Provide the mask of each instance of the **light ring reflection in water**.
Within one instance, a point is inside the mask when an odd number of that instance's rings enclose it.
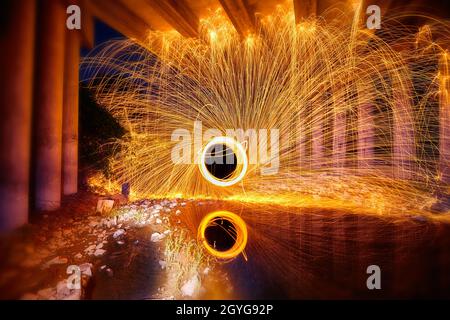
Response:
[[[223,260],[232,259],[242,253],[246,246],[248,238],[248,233],[246,224],[242,218],[232,212],[226,211],[215,211],[206,215],[201,222],[198,229],[198,239],[209,253],[215,257]],[[211,239],[208,238],[208,234],[207,232],[208,228],[216,228],[221,227],[222,235],[224,237],[232,237],[234,244],[225,250],[219,250],[210,243]],[[231,229],[226,229],[222,226],[224,222],[229,225]]]

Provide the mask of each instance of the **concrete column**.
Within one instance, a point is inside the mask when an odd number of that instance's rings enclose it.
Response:
[[[393,143],[392,154],[393,164],[393,174],[395,178],[402,179],[411,179],[413,176],[414,168],[415,148],[414,125],[414,119],[412,109],[410,96],[408,92],[408,84],[403,84],[398,81],[398,79],[393,79],[393,102],[392,106],[393,110]]]
[[[336,5],[338,1],[334,0],[317,0],[316,7],[316,12],[318,16],[322,16],[325,13],[331,8]]]
[[[445,185],[450,185],[450,79],[449,64],[450,56],[448,52],[445,52],[440,59],[439,71],[440,75],[440,93],[439,98],[440,111],[439,116],[440,134],[439,153],[440,151],[439,166],[441,180]]]
[[[373,117],[372,113],[373,105],[366,103],[362,103],[358,106],[357,135],[357,161],[359,172],[364,171],[372,168],[374,164],[374,157],[375,135],[375,126]]]
[[[355,241],[358,222],[358,215],[338,212],[331,217],[333,226],[331,233],[332,237],[332,252],[333,264],[332,268],[333,272],[333,283],[335,283],[342,288],[346,288],[350,292],[353,285],[352,281],[354,276],[355,266],[352,262],[355,256],[356,246],[356,241]]]
[[[339,10],[350,9],[350,6],[348,6],[349,2],[345,0],[317,0],[316,11],[317,12],[317,16],[321,16],[326,18],[327,22],[329,22],[337,18],[340,14]]]
[[[438,287],[433,293],[428,290],[433,285],[433,281],[429,278],[431,269],[435,276],[439,276],[439,266],[435,266],[439,258],[435,255],[439,248],[439,232],[436,228],[434,223],[417,221],[409,219],[403,219],[396,222],[394,238],[395,242],[393,261],[393,281],[385,283],[392,292],[393,297],[400,299],[414,299],[426,297],[432,297],[437,295]],[[433,248],[430,248],[430,243],[433,243]]]
[[[345,111],[337,111],[334,116],[333,133],[333,166],[337,172],[341,172],[345,166],[346,158],[346,115]]]
[[[435,260],[435,265],[429,263],[436,268],[430,268],[433,270],[439,269],[438,270],[437,274],[430,272],[428,273],[434,277],[433,282],[437,284],[439,294],[439,298],[443,298],[448,299],[450,298],[450,273],[447,271],[450,270],[450,256],[448,253],[448,249],[450,246],[450,237],[448,237],[450,230],[450,226],[444,222],[440,222],[438,227],[434,227],[438,230],[431,229],[436,232],[435,233],[437,240],[439,249],[435,251],[435,244],[431,241],[427,242],[428,246],[428,250],[432,252],[436,252],[437,256]],[[434,259],[429,259],[432,261]]]
[[[292,228],[289,230],[292,234],[293,238],[291,241],[293,259],[293,263],[295,266],[296,272],[294,272],[293,276],[295,283],[292,287],[293,294],[289,294],[291,298],[301,298],[301,289],[299,290],[302,286],[303,278],[301,277],[305,275],[303,274],[304,266],[304,260],[308,260],[304,256],[305,254],[303,244],[304,240],[303,238],[305,226],[304,228],[304,215],[300,209],[298,212],[293,213],[291,217]]]
[[[312,127],[312,135],[311,140],[312,146],[311,165],[312,169],[321,169],[324,165],[324,143],[323,124],[323,120],[320,114],[317,114],[311,125]]]
[[[80,33],[75,30],[67,30],[66,35],[65,71],[64,84],[63,126],[63,195],[69,195],[77,192],[78,176],[78,103],[79,81],[80,41]]]
[[[309,286],[313,275],[314,265],[312,247],[312,215],[306,210],[301,210],[298,215],[299,215],[299,219],[298,228],[299,229],[298,250],[299,255],[297,265],[297,272],[298,278],[301,283],[302,292],[304,297],[308,292],[304,288]]]
[[[294,0],[293,2],[295,17],[296,19],[296,23],[300,23],[303,19],[307,19],[311,17],[316,15],[317,9],[317,0]]]
[[[28,219],[29,173],[31,137],[31,127],[33,68],[34,34],[36,5],[34,0],[18,0],[7,2],[1,13],[2,29],[0,37],[0,68],[1,72],[0,81],[0,107],[1,111],[0,122],[0,168],[1,175],[0,182],[0,231],[8,231],[27,223]]]
[[[42,0],[40,4],[39,31],[40,42],[38,47],[37,78],[35,123],[35,205],[37,210],[53,210],[59,208],[61,197],[61,178],[62,144],[63,89],[64,67],[64,51],[66,27],[65,23],[66,15],[62,1]]]
[[[356,265],[354,269],[354,282],[356,290],[360,293],[361,298],[388,298],[392,294],[394,280],[393,277],[394,252],[395,248],[394,242],[397,235],[396,230],[390,219],[383,219],[372,215],[362,214],[357,216],[357,225],[356,236],[354,239],[356,246],[356,250],[355,259]],[[381,273],[381,290],[375,289],[369,290],[367,287],[367,281],[370,275],[367,272],[367,268],[373,265],[379,266]]]
[[[319,289],[324,283],[330,284],[333,275],[332,264],[332,246],[333,248],[330,224],[327,216],[330,212],[316,211],[311,214],[311,225],[310,232],[311,246],[312,262],[311,262],[314,273],[314,281],[317,281]],[[322,298],[332,298],[327,293],[321,292],[317,295]]]
[[[298,165],[301,172],[305,170],[309,170],[309,164],[307,150],[308,141],[307,130],[307,124],[302,115],[298,115],[297,118],[297,138],[296,136],[297,144]]]

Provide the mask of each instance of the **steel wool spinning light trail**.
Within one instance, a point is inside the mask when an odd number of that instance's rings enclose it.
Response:
[[[128,131],[125,137],[117,141],[117,154],[111,161],[113,180],[119,182],[130,181],[137,196],[231,199],[246,202],[276,203],[288,206],[307,206],[315,203],[327,207],[361,208],[379,214],[400,213],[406,210],[423,213],[436,201],[435,192],[439,189],[438,146],[438,104],[440,76],[437,63],[445,54],[440,44],[448,42],[448,25],[440,21],[422,28],[418,33],[392,19],[383,22],[384,28],[376,33],[361,26],[360,7],[337,20],[310,19],[297,24],[291,9],[280,6],[272,16],[262,17],[256,33],[241,38],[219,10],[209,18],[201,20],[200,39],[185,38],[174,32],[149,32],[146,43],[137,43],[131,39],[114,41],[95,51],[84,60],[83,70],[89,77],[89,85],[95,90],[96,98]],[[234,151],[242,168],[229,180],[214,179],[203,162],[209,147],[219,139]],[[171,155],[178,147],[185,162],[173,163]],[[229,130],[238,128],[234,137],[222,138]],[[432,31],[439,35],[440,43],[432,41]],[[264,171],[274,163],[278,163],[275,171]],[[197,129],[195,123],[201,123],[203,132]],[[183,132],[174,139],[173,132]],[[247,161],[253,155],[257,161]]]

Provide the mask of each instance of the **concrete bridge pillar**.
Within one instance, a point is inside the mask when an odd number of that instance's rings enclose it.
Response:
[[[301,171],[307,171],[310,169],[309,162],[309,158],[307,152],[307,143],[308,143],[306,130],[307,130],[306,124],[300,119],[299,118],[299,123],[297,128],[298,132],[297,142],[298,164],[300,168]]]
[[[41,40],[37,49],[37,70],[36,95],[35,130],[34,134],[35,142],[35,205],[37,210],[53,210],[59,208],[61,199],[61,175],[62,153],[62,131],[63,103],[64,53],[66,25],[65,23],[66,15],[62,1],[42,0],[40,4],[40,20],[38,26]]]
[[[341,110],[336,110],[334,115],[333,134],[333,165],[337,173],[338,172],[342,172],[345,166],[346,160],[346,115],[345,111]]]
[[[66,45],[64,79],[64,94],[63,117],[63,195],[70,195],[77,192],[78,178],[78,110],[79,68],[81,40],[80,33],[75,30],[67,30],[66,35]]]
[[[311,164],[312,169],[321,169],[325,165],[324,161],[325,161],[324,139],[323,126],[323,120],[318,113],[317,116],[313,119],[313,123],[311,124],[312,130],[311,128],[312,133],[311,142],[312,145]]]
[[[414,170],[415,150],[414,120],[410,96],[406,91],[411,89],[407,87],[409,84],[400,83],[399,79],[393,79],[393,102],[392,106],[393,114],[393,145],[392,149],[393,169],[393,174],[395,178],[402,179],[412,179]]]
[[[440,76],[440,87],[439,104],[440,108],[439,117],[439,122],[440,126],[439,131],[439,150],[440,154],[439,163],[439,168],[441,180],[445,185],[450,185],[450,74],[449,69],[450,53],[444,52],[440,60],[439,70]]]
[[[36,8],[35,0],[18,0],[7,2],[0,15],[3,27],[1,32],[0,41],[1,52],[0,57],[0,107],[1,111],[0,122],[0,170],[1,174],[0,183],[0,231],[8,231],[27,223],[28,219],[29,173],[31,138],[31,122],[33,85],[34,35]]]
[[[374,157],[375,135],[375,126],[373,117],[372,113],[373,107],[370,103],[366,103],[362,102],[358,107],[358,115],[357,125],[358,129],[357,146],[357,162],[359,171],[362,172],[372,168],[374,164]]]

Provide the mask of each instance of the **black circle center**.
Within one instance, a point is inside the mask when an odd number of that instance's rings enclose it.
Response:
[[[237,232],[234,224],[230,221],[226,219],[221,218],[217,218],[205,228],[205,238],[208,244],[213,248],[218,251],[226,251],[232,248],[236,241]]]
[[[209,173],[218,179],[227,179],[231,177],[235,171],[237,166],[237,159],[236,155],[232,149],[225,144],[214,144],[207,150],[205,159],[204,159],[206,167]]]

